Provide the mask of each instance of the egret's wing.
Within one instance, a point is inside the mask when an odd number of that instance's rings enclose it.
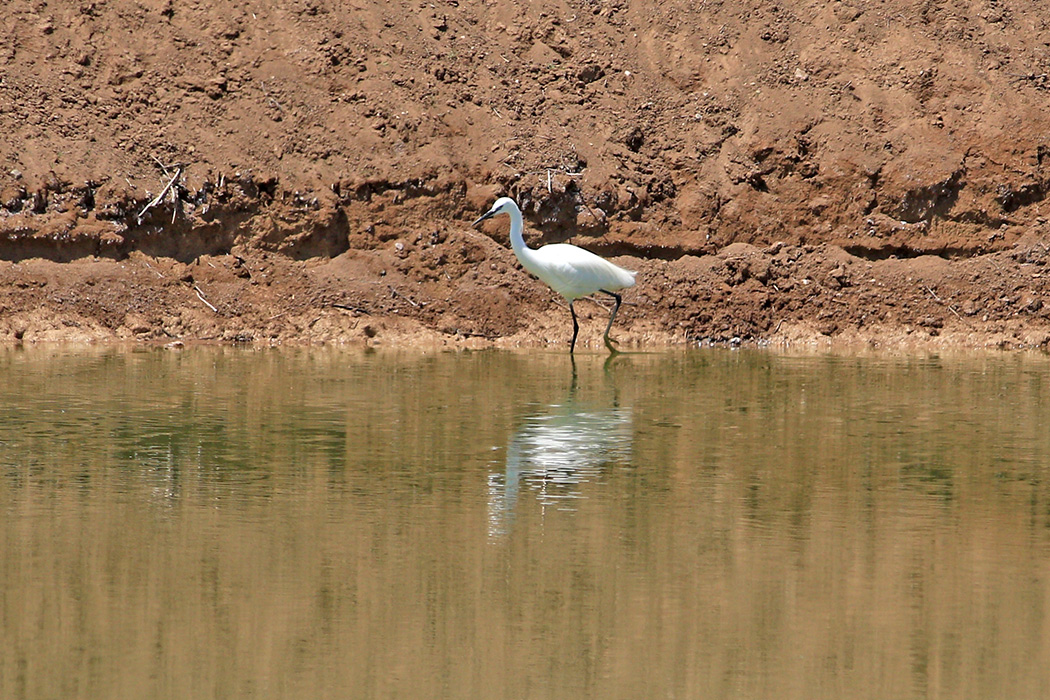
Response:
[[[539,270],[532,270],[534,274],[565,297],[572,299],[592,294],[602,289],[614,291],[634,285],[634,273],[623,269],[584,249],[568,244],[551,244],[537,250],[536,254]]]

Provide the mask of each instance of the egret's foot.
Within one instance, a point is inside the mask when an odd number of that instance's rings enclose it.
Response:
[[[604,337],[604,342],[606,346],[611,353],[616,354],[622,352],[615,346],[618,341],[616,341],[606,334]]]

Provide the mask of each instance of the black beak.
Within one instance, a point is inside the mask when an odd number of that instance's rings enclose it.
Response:
[[[490,218],[494,215],[494,212],[491,210],[481,216],[471,224],[472,227],[477,225],[482,222]]]

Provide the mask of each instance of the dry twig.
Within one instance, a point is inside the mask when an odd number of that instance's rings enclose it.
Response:
[[[965,319],[949,304],[948,304],[938,297],[936,293],[928,286],[924,286],[924,288],[932,297],[936,301],[944,306],[956,316],[961,321],[965,322]]]
[[[165,186],[155,198],[140,211],[137,218],[139,224],[141,224],[144,215],[149,210],[161,202],[167,194],[170,189],[174,197],[175,193],[172,187],[182,173],[182,168],[180,165],[176,170],[175,174],[171,177]]]
[[[199,287],[195,285],[194,287],[193,287],[199,299],[213,311],[213,312],[218,313],[218,309],[205,298]]]
[[[403,294],[399,293],[393,286],[388,286],[393,296],[399,297],[403,299],[409,303],[414,307],[418,308],[419,304]]]

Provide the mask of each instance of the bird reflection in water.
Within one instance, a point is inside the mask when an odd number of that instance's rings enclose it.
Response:
[[[609,466],[630,464],[633,433],[631,407],[620,406],[614,394],[606,403],[599,400],[580,402],[576,398],[577,379],[574,361],[572,384],[565,402],[546,406],[523,419],[508,443],[503,473],[490,474],[488,480],[489,536],[506,535],[511,528],[519,496],[522,492],[534,494],[543,508],[554,507],[563,510],[574,510],[573,501],[584,497],[582,485],[597,480]]]

